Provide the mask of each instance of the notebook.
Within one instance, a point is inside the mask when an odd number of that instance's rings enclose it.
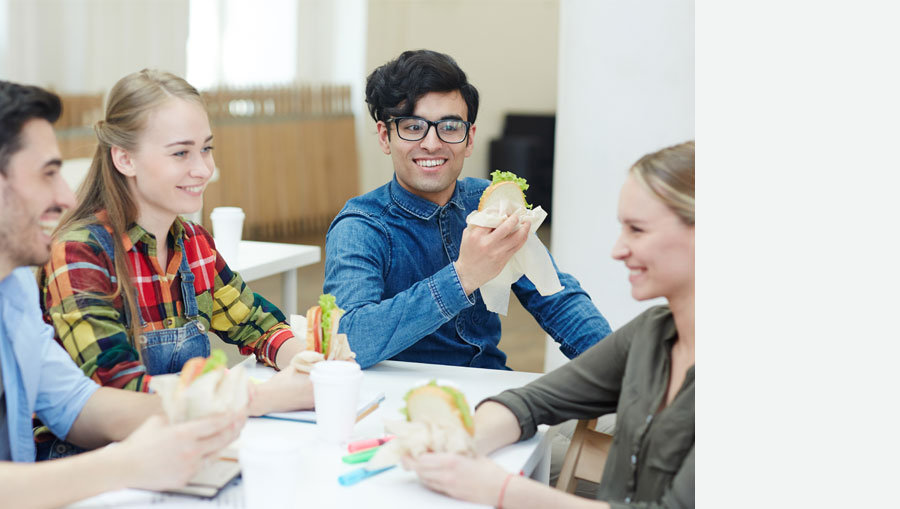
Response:
[[[206,466],[193,477],[186,486],[177,489],[167,490],[166,493],[189,495],[207,498],[215,497],[221,489],[228,485],[241,471],[236,448],[227,448],[221,452],[219,458],[214,462]]]
[[[303,410],[305,411],[281,412],[274,412],[259,417],[263,418],[311,423],[316,423],[316,416],[314,410]],[[358,409],[357,416],[357,422],[376,409],[385,398],[384,392],[375,394],[362,394],[360,400],[361,404]]]

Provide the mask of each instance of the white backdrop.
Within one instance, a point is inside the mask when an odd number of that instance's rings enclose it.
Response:
[[[626,272],[621,263],[611,259],[610,252],[620,230],[616,217],[618,193],[630,165],[644,154],[694,137],[694,5],[692,0],[563,0],[560,7],[558,104],[554,173],[554,206],[552,222],[552,251],[561,269],[575,275],[615,330],[654,302],[636,302],[631,297]],[[546,367],[551,368],[565,360],[554,343],[548,341]]]

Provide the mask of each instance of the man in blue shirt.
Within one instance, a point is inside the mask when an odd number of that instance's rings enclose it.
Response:
[[[0,81],[0,500],[10,507],[55,507],[108,490],[129,487],[160,489],[183,486],[207,458],[235,439],[245,417],[230,414],[177,425],[165,424],[158,396],[100,387],[88,378],[54,340],[52,328],[41,318],[36,281],[28,266],[46,264],[50,250],[50,232],[64,210],[74,204],[74,196],[60,174],[61,158],[52,126],[61,113],[60,98],[39,88]],[[36,414],[56,435],[82,447],[93,448],[121,439],[121,444],[71,457],[34,464],[35,450],[32,432],[32,414]]]
[[[515,215],[495,229],[466,225],[465,219],[476,207],[488,181],[474,178],[457,179],[474,146],[479,93],[451,57],[431,50],[405,51],[398,58],[376,69],[367,79],[366,97],[370,112],[376,123],[381,150],[391,157],[395,173],[390,183],[349,201],[330,225],[326,240],[325,291],[334,294],[339,305],[347,311],[339,323],[363,368],[388,359],[500,369],[507,369],[506,356],[498,347],[502,330],[498,314],[487,311],[478,289],[496,276],[527,239],[528,228],[519,228]],[[610,333],[609,325],[573,276],[558,272],[564,291],[545,297],[523,276],[512,288],[519,301],[560,345],[561,351],[571,359]]]

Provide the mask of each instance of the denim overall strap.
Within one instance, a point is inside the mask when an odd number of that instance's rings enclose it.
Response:
[[[113,263],[115,265],[115,257],[114,246],[112,237],[106,229],[101,224],[86,224],[86,228],[92,233]],[[125,306],[125,328],[129,330],[132,322],[131,312],[127,303]],[[142,326],[147,326],[144,320],[139,305],[137,309]],[[117,276],[110,276],[112,282],[117,282]],[[137,290],[135,288],[135,302],[138,302]]]
[[[181,249],[182,255],[182,259],[179,267],[179,271],[181,278],[181,286],[182,296],[184,303],[184,309],[185,317],[190,320],[196,320],[199,314],[194,285],[194,276],[187,260],[187,255],[184,244],[183,238],[179,238],[178,243]]]

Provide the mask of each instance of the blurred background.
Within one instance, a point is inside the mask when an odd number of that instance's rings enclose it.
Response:
[[[638,303],[631,299],[625,270],[608,256],[619,230],[615,202],[627,168],[644,153],[694,138],[694,4],[692,0],[167,0],[0,0],[0,75],[2,79],[43,86],[63,95],[65,112],[56,128],[68,171],[77,172],[94,151],[92,124],[102,116],[104,94],[120,77],[146,67],[164,69],[184,77],[206,95],[216,142],[217,179],[207,187],[201,220],[209,227],[209,211],[218,205],[239,206],[245,209],[244,239],[322,245],[328,225],[347,199],[382,185],[392,178],[391,161],[377,147],[375,125],[364,104],[364,80],[373,69],[409,49],[429,48],[452,55],[481,94],[474,153],[465,164],[463,176],[485,177],[494,169],[515,171],[532,184],[528,200],[550,211],[549,224],[539,233],[563,271],[574,273],[615,329],[652,303]],[[526,311],[513,298],[500,345],[515,370],[542,371],[561,362],[561,355]],[[321,293],[324,263],[300,269],[298,311],[303,312]],[[280,306],[281,279],[276,276],[252,282],[252,288]]]

